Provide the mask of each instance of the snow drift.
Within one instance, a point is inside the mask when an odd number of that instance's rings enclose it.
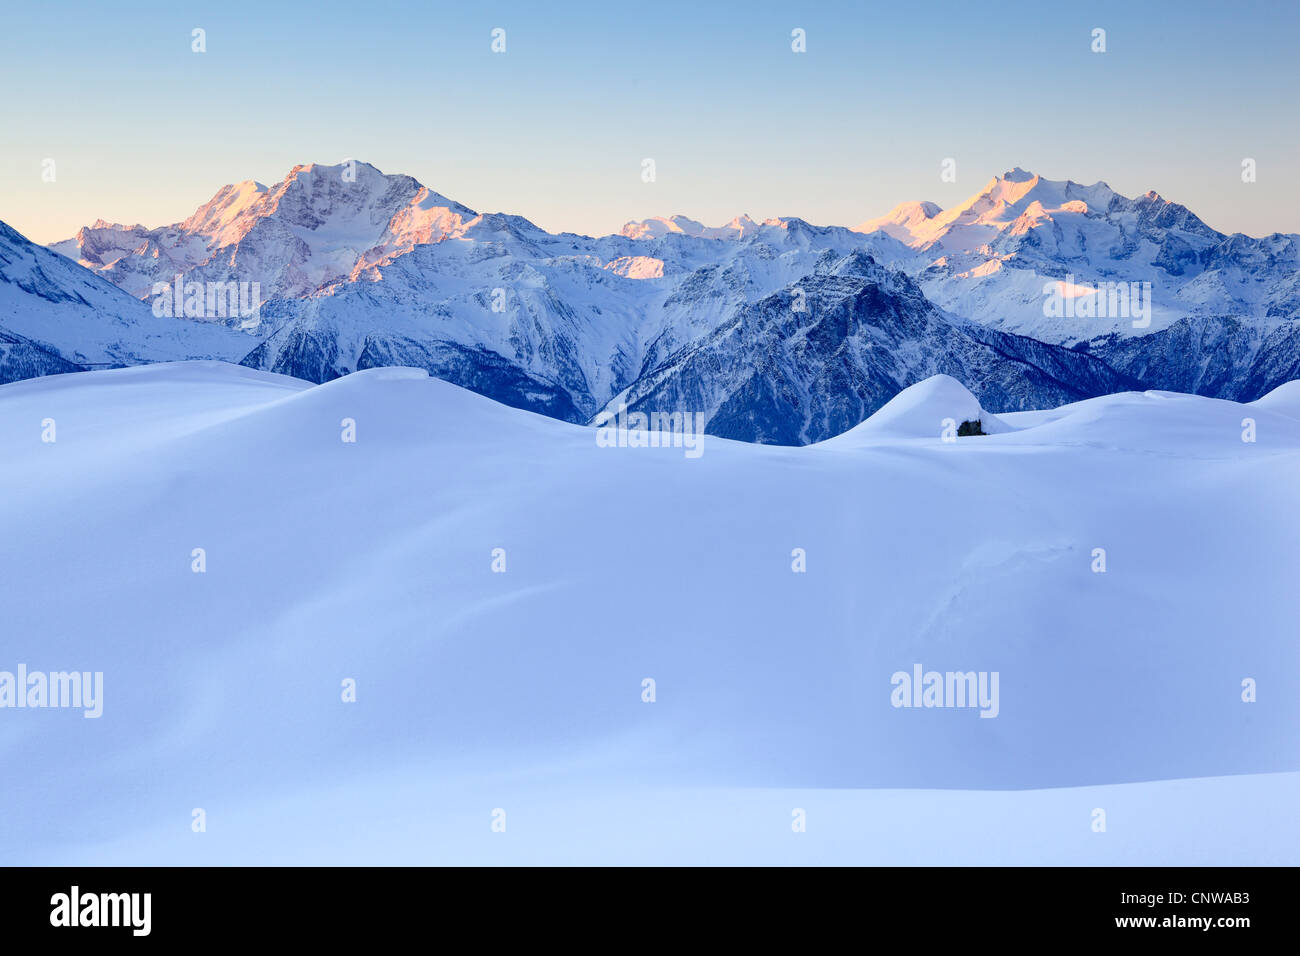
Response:
[[[773,860],[956,862],[993,859],[1092,862],[1182,860],[1184,844],[1215,861],[1294,859],[1296,774],[1181,785],[1140,782],[1299,771],[1300,653],[1293,635],[1300,597],[1292,579],[1300,554],[1300,420],[1290,386],[1251,405],[1166,393],[1127,393],[1004,418],[1000,433],[943,442],[936,419],[983,412],[958,382],[941,377],[913,386],[846,437],[800,448],[751,445],[708,437],[698,460],[670,448],[598,448],[594,430],[511,409],[416,371],[369,370],[319,386],[215,361],[54,376],[0,387],[0,529],[5,628],[0,667],[103,672],[103,716],[53,709],[0,710],[2,854],[26,862],[550,861]],[[895,707],[890,679],[919,665],[926,671],[1001,675],[996,720],[967,707]],[[819,807],[817,851],[773,844],[789,832],[790,807]],[[1089,812],[1110,807],[1114,841],[1089,843]],[[1200,817],[1216,808],[1238,808],[1220,835],[1207,837]],[[511,811],[509,841],[488,845],[492,809]],[[206,810],[207,833],[190,831],[192,808]],[[880,787],[954,791],[890,797]],[[595,831],[573,820],[587,811],[602,819]],[[356,703],[342,702],[343,681],[355,681]],[[1124,829],[1157,817],[1141,838]]]

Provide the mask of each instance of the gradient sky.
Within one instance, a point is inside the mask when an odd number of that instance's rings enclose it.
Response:
[[[65,238],[96,218],[155,226],[184,219],[225,183],[248,179],[274,184],[295,164],[356,158],[417,180],[477,210],[520,213],[548,230],[604,234],[635,218],[682,213],[716,226],[737,215],[796,215],[818,224],[854,225],[905,200],[929,199],[947,208],[977,191],[991,176],[1018,165],[1052,179],[1103,180],[1127,196],[1154,189],[1226,232],[1300,232],[1300,3],[1153,2],[1085,3],[664,2],[440,3],[428,2],[188,3],[10,3],[0,39],[0,218],[38,242]],[[1106,28],[1108,53],[1090,52],[1092,28]],[[507,53],[489,51],[493,27],[507,30]],[[1242,158],[1258,161],[1258,182],[1241,183]],[[192,28],[207,30],[207,53],[190,52]],[[807,53],[790,52],[794,27],[807,32]],[[957,161],[957,182],[940,182],[940,162]],[[657,182],[640,180],[644,157],[657,161]],[[41,182],[41,161],[56,160],[57,182]]]

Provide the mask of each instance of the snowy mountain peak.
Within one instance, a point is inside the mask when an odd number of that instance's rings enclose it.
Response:
[[[711,239],[745,239],[757,233],[760,227],[749,215],[745,214],[735,217],[722,227],[708,227],[684,215],[676,215],[669,217],[654,217],[644,220],[627,222],[619,234],[632,239],[659,239],[672,234]],[[766,220],[763,225],[777,224],[780,220]]]
[[[960,213],[972,212],[974,218],[988,217],[1002,208],[1013,206],[1026,199],[1042,182],[1041,178],[1017,167],[1012,170],[990,180],[981,191],[950,211],[954,218],[959,218]]]
[[[264,185],[251,180],[224,186],[207,202],[176,227],[182,233],[207,237],[219,248],[238,240],[249,228],[263,199],[270,192]]]
[[[945,211],[940,211],[931,204],[902,204],[886,216],[865,222],[856,229],[861,232],[884,231],[916,249],[935,249],[943,253],[972,253],[987,245],[1004,232],[1012,235],[1023,234],[1037,225],[1053,221],[1055,215],[1063,212],[1085,215],[1094,210],[1104,214],[1118,196],[1102,181],[1088,187],[1071,181],[1050,181],[1018,166],[989,180],[981,190],[963,202]]]
[[[278,295],[303,296],[355,274],[359,269],[394,258],[419,245],[459,235],[478,213],[420,184],[410,176],[385,174],[371,164],[350,160],[331,165],[313,163],[296,165],[272,188],[253,180],[225,185],[184,221],[152,230],[98,221],[69,240],[51,244],[52,249],[96,271],[135,296],[146,299],[158,282],[171,282],[176,274],[192,275],[195,280],[257,282],[265,298]]]
[[[900,203],[883,216],[867,220],[852,228],[857,232],[866,233],[881,231],[909,245],[916,237],[918,230],[926,223],[942,212],[941,207],[930,201],[912,201]]]
[[[237,361],[250,347],[250,336],[219,324],[155,316],[149,308],[90,271],[47,248],[34,244],[0,221],[0,383],[46,374],[76,371],[88,365],[123,365],[201,357]]]
[[[93,230],[104,229],[112,229],[126,231],[142,231],[146,229],[142,224],[127,225],[116,223],[111,223],[101,218],[96,220],[89,228]]]
[[[908,245],[929,262],[919,271],[926,294],[946,309],[990,326],[1064,345],[1114,334],[1129,336],[1136,330],[1160,330],[1191,310],[1238,314],[1255,310],[1249,301],[1267,297],[1269,311],[1294,311],[1295,295],[1283,281],[1263,290],[1247,288],[1241,277],[1241,264],[1269,257],[1254,239],[1241,249],[1229,249],[1223,237],[1187,209],[1150,191],[1135,199],[1123,197],[1102,180],[1087,186],[1070,180],[1050,180],[1017,168],[992,179],[976,195],[912,229]],[[1056,309],[1043,290],[1067,276],[1094,291],[1106,285],[1147,296],[1137,315],[1127,307],[1085,308],[1083,322],[1073,309]]]

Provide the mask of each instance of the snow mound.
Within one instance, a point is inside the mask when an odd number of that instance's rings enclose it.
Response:
[[[1257,400],[1247,404],[1250,406],[1263,408],[1289,417],[1300,418],[1300,380],[1294,380],[1278,386]]]
[[[898,432],[858,453],[705,439],[702,452],[599,444],[597,430],[549,419],[401,369],[363,371],[317,386],[239,367],[197,362],[62,375],[0,388],[0,537],[5,625],[0,671],[102,673],[102,714],[90,720],[68,706],[0,713],[0,775],[0,858],[17,862],[309,862],[346,844],[358,862],[484,860],[490,844],[544,859],[644,860],[661,833],[681,837],[661,858],[681,861],[682,825],[709,838],[688,852],[724,860],[789,848],[790,807],[803,807],[844,858],[919,861],[1126,859],[1196,847],[1205,859],[1295,862],[1294,784],[1240,777],[1300,771],[1293,738],[1300,723],[1300,594],[1293,581],[1300,517],[1293,490],[1300,421],[1259,408],[1257,442],[1241,441],[1245,405],[1197,396],[1138,392],[1075,404],[1061,418],[988,440],[935,441],[939,421],[982,414],[978,401],[948,375],[910,387],[854,433]],[[571,820],[589,806],[618,807],[616,825],[576,838]],[[182,815],[199,800],[222,825],[195,842]],[[1088,827],[1095,806],[1124,822],[1103,852]],[[1230,841],[1196,843],[1206,808],[1232,824]],[[490,836],[488,811],[503,806],[524,842]],[[943,690],[938,697],[896,694],[901,679]],[[743,794],[744,825],[716,827]],[[1256,705],[1241,697],[1246,677],[1270,692]],[[855,819],[926,838],[896,841]],[[933,831],[936,818],[986,822]],[[665,799],[645,789],[649,766]],[[1156,805],[1163,830],[1139,815]],[[659,702],[641,697],[652,678]]]
[[[943,435],[946,420],[950,419],[958,425],[967,420],[979,420],[986,434],[1005,433],[1016,429],[982,408],[977,398],[955,378],[939,373],[906,388],[863,422],[835,440],[870,438],[933,438]]]

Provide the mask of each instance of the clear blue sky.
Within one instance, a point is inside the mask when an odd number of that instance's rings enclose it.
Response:
[[[183,219],[225,183],[251,178],[274,184],[296,163],[362,159],[387,172],[402,172],[478,210],[518,212],[550,230],[609,233],[631,218],[682,213],[715,225],[741,213],[851,225],[915,198],[950,206],[1015,164],[1055,179],[1100,180],[1131,196],[1153,188],[1226,232],[1300,232],[1300,3],[1142,2],[1100,3],[768,2],[437,3],[433,2],[9,3],[0,35],[0,218],[39,242],[63,238],[96,218],[156,225]],[[1239,165],[1245,156],[1258,160],[1258,182],[1243,185]],[[1108,53],[1090,52],[1092,28],[1106,29]],[[207,53],[190,52],[192,28],[207,30]],[[957,183],[940,182],[940,162],[957,159]],[[506,29],[507,53],[489,50],[493,27]],[[641,160],[656,159],[657,182],[641,182]],[[806,30],[807,53],[792,53],[790,33]],[[40,181],[44,158],[56,160],[56,183]]]

